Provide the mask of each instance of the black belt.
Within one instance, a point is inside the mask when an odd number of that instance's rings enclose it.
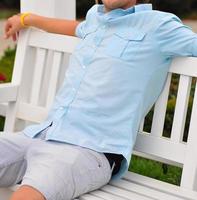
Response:
[[[108,153],[104,153],[104,154],[108,160],[111,167],[112,168],[114,161],[115,163],[115,165],[113,169],[112,174],[113,175],[117,173],[118,173],[119,169],[120,169],[121,163],[124,158],[123,155],[119,154]]]

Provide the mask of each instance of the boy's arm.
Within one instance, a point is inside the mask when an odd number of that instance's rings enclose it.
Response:
[[[76,28],[77,26],[80,22],[75,20],[71,20],[61,19],[52,18],[41,16],[34,14],[30,14],[24,18],[24,24],[27,26],[32,26],[46,31],[52,33],[62,34],[65,35],[76,36],[75,33]],[[6,23],[5,28],[5,37],[6,39],[12,36],[13,40],[16,40],[16,36],[20,30],[24,28],[21,23],[20,20],[20,13],[19,15],[15,15],[9,18]]]
[[[75,36],[75,30],[79,22],[75,20],[70,20],[62,19],[50,18],[37,15],[33,14],[32,14],[24,18],[24,23],[29,26],[34,26],[34,27],[42,29],[48,32],[60,34],[66,35]]]
[[[157,40],[157,42],[159,45],[160,52],[164,55],[168,57],[186,56],[190,56],[197,57],[197,34],[193,32],[191,28],[183,24],[181,20],[176,16],[174,14],[163,19],[161,23],[157,29],[155,33]]]

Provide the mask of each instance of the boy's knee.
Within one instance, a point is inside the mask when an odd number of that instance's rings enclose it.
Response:
[[[44,196],[37,190],[30,186],[26,185],[22,185],[16,192],[14,192],[10,199],[11,200],[46,200]]]

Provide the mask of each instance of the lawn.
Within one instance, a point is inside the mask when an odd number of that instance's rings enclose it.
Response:
[[[170,183],[176,185],[180,185],[181,176],[182,172],[182,169],[178,167],[173,166],[164,164],[157,161],[150,160],[148,159],[133,155],[130,164],[129,171],[135,172],[140,174],[146,176],[154,178],[158,180],[162,180],[162,181]]]

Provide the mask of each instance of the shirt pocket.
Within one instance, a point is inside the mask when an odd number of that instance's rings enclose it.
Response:
[[[119,31],[112,34],[111,37],[109,37],[103,40],[103,52],[110,56],[125,60],[129,61],[134,55],[142,44],[144,39],[146,35],[146,33],[136,30],[132,30],[128,31]]]
[[[82,39],[76,47],[75,50],[81,50],[82,48],[88,46],[86,45],[92,46],[93,42],[93,39],[95,35],[98,28],[98,26],[93,26],[85,28],[83,37]]]

